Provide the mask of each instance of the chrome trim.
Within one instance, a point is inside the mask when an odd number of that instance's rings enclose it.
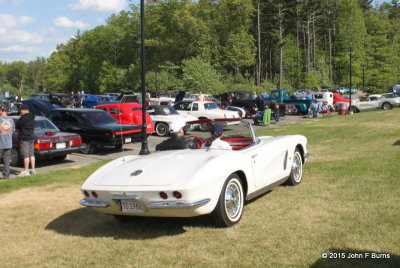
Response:
[[[136,195],[123,195],[121,196],[112,196],[111,200],[112,199],[113,200],[128,199],[140,200],[140,196]]]
[[[81,205],[85,206],[90,207],[105,208],[110,206],[110,202],[90,202],[84,199],[83,198],[80,202]]]
[[[174,203],[165,202],[161,204],[159,203],[161,202],[156,202],[159,204],[151,204],[146,207],[151,208],[176,208],[189,207],[193,207],[202,205],[207,203],[212,200],[210,198],[206,198],[206,199],[201,200],[191,203],[178,203],[175,201],[173,201]]]
[[[307,158],[311,156],[313,154],[309,153],[305,153],[307,154],[304,154],[304,158]]]

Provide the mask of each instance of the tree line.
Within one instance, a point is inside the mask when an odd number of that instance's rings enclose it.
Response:
[[[372,0],[200,0],[195,2],[190,0],[147,1],[145,10],[146,87],[148,91],[174,92],[180,90],[208,93],[219,93],[234,90],[252,90],[261,93],[275,88],[302,89],[318,86],[350,86],[350,56],[352,60],[352,86],[370,92],[385,92],[387,87],[400,82],[400,0],[393,0],[372,7]],[[48,58],[39,58],[28,63],[22,62],[0,63],[0,88],[4,91],[26,93],[31,91],[40,92],[65,92],[82,90],[88,93],[100,94],[106,92],[138,91],[141,83],[140,42],[140,14],[138,6],[131,5],[129,11],[122,11],[109,17],[105,25],[83,32],[79,31],[64,44],[58,45],[56,51]]]

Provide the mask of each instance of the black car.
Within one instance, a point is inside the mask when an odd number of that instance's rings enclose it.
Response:
[[[62,108],[52,110],[48,117],[57,127],[66,132],[72,132],[80,134],[85,148],[82,152],[85,153],[92,153],[99,147],[112,146],[116,148],[122,148],[123,144],[132,142],[141,138],[141,125],[121,125],[110,115],[106,111],[95,109],[84,109]]]

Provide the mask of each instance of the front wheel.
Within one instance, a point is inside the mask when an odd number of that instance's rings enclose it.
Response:
[[[294,154],[291,166],[291,172],[287,181],[288,184],[294,186],[300,183],[302,178],[303,164],[301,155],[299,150],[297,149],[296,149]]]
[[[385,103],[382,105],[382,109],[384,110],[388,110],[392,109],[392,107],[390,103]]]
[[[238,175],[234,173],[227,178],[223,187],[216,207],[211,215],[216,225],[220,227],[229,227],[239,222],[241,218],[243,212],[244,204],[244,194],[242,184]]]

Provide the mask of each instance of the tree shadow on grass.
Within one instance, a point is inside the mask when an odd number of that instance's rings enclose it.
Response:
[[[325,267],[336,268],[345,268],[349,267],[354,268],[373,268],[400,267],[400,256],[392,253],[386,252],[376,252],[371,250],[367,250],[359,251],[361,250],[342,249],[332,248],[326,251],[326,258],[320,257],[315,263],[310,266],[310,268],[321,268]],[[323,254],[321,251],[321,255]]]
[[[185,233],[185,227],[213,227],[209,216],[203,216],[191,218],[164,218],[142,217],[134,217],[131,222],[120,222],[112,216],[99,213],[89,208],[81,208],[69,212],[55,219],[47,225],[45,229],[54,231],[61,234],[88,237],[112,237],[116,239],[140,240],[151,239],[164,236],[173,236]]]
[[[400,140],[397,141],[392,145],[396,146],[400,146]]]

